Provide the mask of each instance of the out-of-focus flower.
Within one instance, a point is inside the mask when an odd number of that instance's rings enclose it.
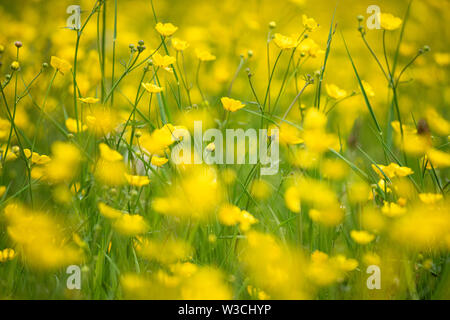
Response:
[[[121,216],[114,220],[113,224],[113,228],[119,233],[125,236],[131,237],[139,235],[144,233],[149,230],[149,226],[141,215],[133,214],[122,214]]]
[[[304,14],[302,16],[302,22],[304,27],[310,32],[314,31],[318,26],[318,24],[315,20],[314,18],[309,17]]]
[[[434,59],[438,65],[443,66],[448,66],[450,63],[450,54],[448,53],[440,52],[436,52],[434,55]]]
[[[101,100],[98,98],[90,97],[87,97],[83,98],[78,98],[78,100],[84,103],[89,104],[95,104],[99,102]]]
[[[340,160],[334,159],[327,159],[322,162],[321,167],[322,175],[326,178],[328,178],[334,180],[340,180],[347,176],[347,175],[349,171],[348,167],[349,168],[347,164]]]
[[[76,133],[78,132],[77,124],[76,119],[71,118],[67,118],[65,122],[65,124],[69,132]],[[89,127],[85,124],[79,123],[79,132],[82,132],[87,130],[88,128]]]
[[[343,281],[347,273],[353,270],[358,266],[358,262],[353,259],[348,259],[342,255],[338,255],[330,258],[327,254],[317,250],[311,254],[311,262],[307,271],[307,273],[310,278],[317,286],[322,287],[331,285]]]
[[[10,248],[5,248],[7,249],[0,250],[0,263],[3,263],[12,260],[16,257],[16,253],[14,249]]]
[[[178,51],[182,51],[186,50],[189,46],[189,43],[186,41],[181,40],[178,38],[172,38],[172,40],[171,42],[174,49]]]
[[[100,152],[100,157],[97,162],[95,166],[93,166],[93,172],[96,178],[100,182],[104,184],[113,186],[122,185],[126,183],[125,172],[126,174],[126,169],[125,165],[123,161],[123,156],[118,152],[110,148],[102,142],[99,146]]]
[[[374,235],[368,232],[363,230],[359,231],[355,230],[352,230],[350,234],[352,239],[357,243],[363,245],[367,244],[373,241],[375,237]]]
[[[426,193],[422,193],[418,195],[420,196],[419,197],[422,202],[426,204],[433,204],[443,199],[443,195],[442,194]]]
[[[379,20],[382,28],[390,31],[398,29],[401,25],[402,24],[402,20],[400,18],[396,17],[389,13],[380,13],[379,16]]]
[[[48,157],[44,157],[42,162],[40,155],[39,158],[42,165],[37,166],[32,168],[31,175],[33,179],[41,179],[53,183],[57,183],[70,182],[76,175],[78,171],[79,165],[82,159],[79,149],[70,143],[62,142],[55,142],[52,146],[52,154],[51,161],[48,161]]]
[[[66,60],[58,58],[59,57],[53,56],[51,58],[51,63],[50,61],[51,66],[57,70],[63,75],[69,72],[71,72],[70,71],[72,67]]]
[[[346,90],[339,88],[337,85],[333,84],[325,84],[325,88],[327,92],[328,95],[332,98],[338,100],[346,97],[347,95],[347,94]]]
[[[433,148],[432,148],[428,150],[426,154],[429,161],[430,161],[434,168],[445,168],[450,167],[450,154]]]
[[[137,187],[141,187],[149,184],[150,182],[149,178],[146,176],[133,175],[125,174],[125,177],[129,185],[135,186]]]
[[[304,254],[297,249],[281,243],[271,235],[254,231],[250,231],[247,235],[246,241],[242,243],[242,252],[240,255],[240,260],[247,274],[255,285],[260,288],[265,292],[273,299],[309,299],[313,298],[315,290],[305,274],[308,267],[308,262]]]
[[[168,147],[182,137],[177,135],[178,129],[185,129],[184,127],[178,126],[174,126],[171,124],[165,124],[161,129],[156,129],[150,134],[144,133],[138,138],[139,144],[149,155],[165,156],[165,154],[168,150]],[[155,165],[165,161],[156,157],[155,161]]]
[[[118,125],[120,121],[116,113],[111,110],[100,107],[95,108],[91,108],[88,112],[86,116],[86,123],[88,130],[94,133],[98,137],[105,136],[114,131]]]
[[[363,80],[362,79],[362,83],[364,90],[368,97],[373,97],[375,96],[375,92],[372,87],[369,83]]]
[[[281,49],[289,49],[297,47],[298,43],[295,39],[291,37],[285,36],[279,33],[276,33],[273,40],[276,45]]]
[[[253,217],[250,213],[235,206],[230,204],[224,204],[220,209],[218,215],[219,221],[223,224],[228,226],[232,226],[238,224],[240,229],[244,232],[248,231],[251,225],[255,224],[258,220]]]
[[[312,39],[311,38],[307,38],[300,42],[297,49],[301,54],[307,55],[313,58],[317,57],[319,54],[323,54],[325,50],[321,50],[319,45]]]
[[[106,218],[114,220],[122,216],[123,213],[122,212],[107,205],[102,202],[98,202],[98,207],[100,214]]]
[[[150,93],[159,93],[163,91],[163,88],[160,87],[154,84],[150,83],[142,83],[142,88],[143,86],[145,90]]]
[[[171,23],[160,23],[160,22],[156,24],[155,28],[162,36],[166,36],[167,37],[172,35],[179,29]]]
[[[216,60],[216,56],[215,56],[208,51],[206,50],[197,49],[195,50],[197,58],[201,61],[204,62],[212,61]]]
[[[383,208],[382,209],[382,213],[387,216],[390,217],[397,217],[402,215],[406,213],[406,209],[393,202],[384,202]]]
[[[417,250],[431,251],[448,250],[450,247],[450,214],[448,208],[448,203],[440,202],[440,204],[430,205],[416,206],[407,214],[394,221],[390,231],[391,238],[398,243],[407,248]]]
[[[171,56],[165,55],[163,56],[158,53],[155,53],[152,57],[153,64],[158,67],[164,68],[168,68],[168,67],[176,62],[176,58]]]
[[[425,112],[425,114],[427,122],[432,130],[443,136],[448,136],[450,133],[450,122],[448,121],[439,114],[436,110],[432,108],[428,108]]]
[[[192,255],[193,251],[192,247],[187,243],[181,240],[176,239],[160,240],[138,238],[135,242],[135,247],[138,254],[142,257],[148,260],[154,260],[160,263],[165,264],[169,264],[188,259]]]
[[[302,143],[304,141],[301,136],[302,135],[299,129],[292,125],[288,123],[284,122],[283,121],[279,127],[277,127],[274,125],[269,126],[269,136],[272,136],[273,129],[278,129],[279,131],[279,139],[280,143],[287,145],[296,145]]]
[[[55,270],[68,265],[81,263],[83,259],[82,251],[77,248],[68,241],[71,237],[67,237],[69,231],[63,228],[60,222],[53,218],[48,213],[30,210],[19,204],[10,204],[5,209],[5,215],[8,225],[7,231],[10,238],[15,243],[23,262],[33,268],[41,270]]]
[[[168,162],[168,159],[164,157],[160,157],[153,155],[151,160],[151,164],[157,167],[161,167]]]
[[[250,192],[253,197],[259,200],[263,200],[268,198],[271,194],[272,192],[272,187],[267,181],[260,179],[253,181],[250,188]]]
[[[4,186],[0,186],[0,197],[1,197],[5,194],[6,190],[6,187]]]

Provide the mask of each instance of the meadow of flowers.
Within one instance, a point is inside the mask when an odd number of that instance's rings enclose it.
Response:
[[[289,0],[170,1],[150,0],[1,0],[0,11],[0,299],[450,299],[450,289],[449,110],[449,1]],[[276,174],[261,175],[262,164],[210,164],[187,161],[175,164],[171,155],[184,138],[176,134],[178,128],[194,133],[194,121],[201,121],[203,129],[267,129],[267,139],[279,139],[279,166]],[[220,145],[213,139],[192,147],[192,156],[213,157]],[[65,12],[71,4],[82,7],[79,29],[67,28],[72,13]],[[235,147],[247,158],[254,146]],[[370,4],[380,7],[381,14],[366,12]],[[71,283],[72,269],[79,278]],[[377,20],[380,28],[369,26]]]

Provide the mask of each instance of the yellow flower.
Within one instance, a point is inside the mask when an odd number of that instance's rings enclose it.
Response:
[[[6,187],[4,186],[0,186],[0,197],[1,197],[5,194],[6,190]]]
[[[100,214],[104,216],[105,218],[112,219],[112,220],[120,218],[123,214],[122,212],[111,207],[107,205],[102,202],[98,202],[98,207]]]
[[[304,142],[304,141],[301,137],[301,133],[299,129],[292,125],[286,122],[282,122],[279,128],[279,139],[280,143],[288,145],[296,145]],[[270,125],[272,126],[269,126],[269,135],[272,136],[272,130],[278,128],[274,125]]]
[[[311,38],[307,38],[302,41],[298,44],[298,51],[302,54],[308,55],[313,58],[317,57],[320,54],[324,53],[324,51],[320,49],[319,45],[312,39]]]
[[[57,70],[62,74],[68,73],[71,69],[72,67],[66,60],[58,58],[59,57],[53,56],[51,58],[51,63],[50,61],[51,66],[55,68]]]
[[[49,163],[51,160],[51,158],[46,155],[39,155],[39,154],[35,152],[31,152],[31,150],[27,149],[22,150],[24,151],[25,156],[29,159],[31,158],[32,163],[34,164],[43,165]]]
[[[16,71],[19,70],[20,66],[19,62],[17,61],[13,61],[15,62],[12,62],[10,66],[12,70]]]
[[[0,250],[0,263],[5,262],[12,260],[16,257],[16,253],[14,249],[8,248],[7,248],[3,250]]]
[[[385,177],[383,173],[390,179],[394,178],[395,177],[404,177],[410,175],[414,173],[409,167],[402,167],[395,163],[392,163],[387,166],[386,166],[379,164],[378,163],[376,167],[373,163],[372,165],[372,169],[377,173],[380,178],[381,179],[385,179]]]
[[[89,112],[86,117],[86,123],[89,130],[93,132],[97,136],[104,136],[112,132],[118,125],[120,121],[117,115],[114,111],[102,108],[91,108]]]
[[[253,217],[250,213],[235,206],[230,204],[224,204],[220,209],[218,214],[218,218],[221,223],[227,226],[232,226],[238,224],[241,231],[244,232],[248,231],[252,225],[259,221]]]
[[[181,260],[188,259],[192,255],[193,251],[192,247],[187,243],[181,240],[174,239],[170,239],[162,241],[161,240],[145,239],[138,238],[138,239],[135,243],[135,247],[138,255],[148,260],[154,260],[164,264],[169,264],[177,262]],[[174,267],[179,269],[179,267]]]
[[[183,51],[189,47],[189,43],[186,41],[181,40],[178,38],[172,38],[172,45],[175,50],[179,51]]]
[[[327,178],[334,180],[340,180],[347,176],[348,172],[348,168],[349,168],[347,164],[340,160],[327,159],[325,160],[324,160],[321,166],[322,175]]]
[[[211,61],[216,60],[216,56],[212,55],[209,51],[205,50],[196,49],[196,55],[199,60],[203,62]]]
[[[406,209],[393,202],[384,202],[383,208],[382,209],[382,213],[387,216],[390,217],[397,217],[402,215],[406,213]]]
[[[362,79],[362,83],[364,90],[368,97],[373,97],[375,96],[375,92],[372,87],[369,83],[363,80]]]
[[[141,84],[147,92],[152,93],[159,93],[163,91],[163,88],[160,87],[154,84],[150,83],[143,83]]]
[[[76,119],[71,118],[67,118],[65,122],[65,124],[69,132],[76,133],[78,132]],[[88,129],[87,125],[79,123],[80,130],[78,131],[82,132],[87,130]]]
[[[448,136],[450,133],[450,122],[440,115],[436,110],[432,108],[428,108],[425,112],[426,119],[432,130],[443,136]]]
[[[139,144],[148,154],[153,155],[164,156],[166,152],[168,147],[179,139],[181,138],[175,135],[177,129],[184,129],[184,127],[178,126],[174,126],[171,124],[165,124],[162,128],[154,130],[151,134],[143,133],[141,137],[138,138]],[[155,159],[155,164],[160,164],[159,159]]]
[[[284,198],[286,207],[293,212],[298,213],[299,213],[301,209],[301,205],[300,196],[299,192],[295,186],[292,186],[285,190]]]
[[[297,47],[298,43],[295,39],[291,37],[285,36],[279,33],[276,33],[273,40],[276,45],[281,49],[289,49]]]
[[[385,216],[380,213],[380,211],[375,208],[371,207],[366,207],[368,208],[365,208],[361,216],[361,226],[365,229],[370,231],[371,233],[378,234],[385,229],[386,224],[386,220]]]
[[[60,221],[53,217],[47,212],[43,212],[31,210],[19,204],[9,204],[5,209],[4,213],[8,224],[7,231],[10,238],[20,250],[20,255],[26,263],[27,266],[40,270],[56,270],[63,267],[74,264],[79,264],[83,262],[83,252],[69,241],[72,237],[68,228],[62,225]]]
[[[190,219],[198,221],[204,221],[214,214],[223,202],[224,195],[225,193],[219,180],[215,168],[208,166],[190,166],[184,168],[182,176],[171,182],[164,195],[159,197],[154,198],[152,206],[155,211],[169,216],[174,216],[179,218]]]
[[[222,179],[225,184],[230,185],[235,182],[236,178],[236,173],[233,169],[229,168],[225,168],[225,169],[221,171],[221,173]]]
[[[341,210],[337,207],[331,207],[328,209],[321,209],[319,210],[315,209],[311,209],[308,213],[309,216],[313,221],[328,227],[336,226],[340,224],[341,223],[344,216],[344,214],[342,210]]]
[[[261,179],[253,180],[250,190],[251,195],[255,198],[259,200],[263,200],[268,198],[270,195],[272,191],[271,185],[266,181]]]
[[[118,218],[114,221],[113,226],[116,231],[125,236],[129,236],[130,237],[139,235],[144,233],[148,231],[149,227],[147,223],[142,216],[138,215],[123,214]]]
[[[318,23],[316,22],[314,18],[307,17],[304,13],[302,16],[302,22],[304,27],[309,31],[313,31],[318,27]]]
[[[108,145],[101,143],[99,146],[100,151],[100,155],[103,160],[114,162],[112,161],[120,161],[124,158],[123,157],[119,152],[108,147]]]
[[[176,58],[168,55],[163,56],[158,53],[155,53],[152,57],[153,64],[158,67],[167,68],[176,62]]]
[[[157,167],[161,167],[168,162],[168,159],[164,157],[152,156],[151,163],[153,165]]]
[[[222,104],[224,109],[231,112],[234,112],[245,107],[245,106],[241,101],[237,100],[227,97],[222,97],[221,100]]]
[[[306,113],[303,126],[305,130],[324,130],[326,126],[327,122],[327,119],[325,114],[317,109],[318,108],[310,108]]]
[[[443,195],[442,194],[426,193],[420,193],[419,196],[420,199],[423,203],[428,204],[433,204],[443,199]]]
[[[231,226],[236,224],[238,223],[241,212],[240,208],[230,204],[224,204],[220,209],[218,213],[218,218],[221,223],[227,226]]]
[[[351,203],[361,203],[365,202],[369,200],[369,194],[371,190],[368,184],[364,182],[360,181],[358,181],[353,183],[349,186],[348,193],[348,198]]]
[[[133,186],[140,187],[144,186],[149,184],[150,182],[149,178],[147,176],[131,175],[125,174],[125,177],[128,183],[129,184]]]
[[[84,103],[89,104],[95,104],[99,102],[101,100],[98,98],[91,97],[88,97],[84,98],[78,98],[78,100]]]
[[[414,208],[406,215],[395,220],[389,230],[391,238],[396,242],[407,248],[419,250],[423,252],[431,252],[443,250],[447,251],[449,247],[450,213],[448,209],[448,203],[441,205],[428,205],[418,206]]]
[[[438,52],[434,54],[434,59],[438,65],[442,66],[446,66],[450,64],[450,53]]]
[[[352,239],[357,243],[363,245],[367,244],[373,241],[375,237],[374,235],[366,231],[362,230],[363,231],[352,230],[350,234]]]
[[[162,36],[166,36],[167,37],[172,35],[179,29],[171,23],[160,23],[160,22],[156,24],[155,28]]]
[[[401,25],[402,24],[402,20],[400,18],[396,17],[391,14],[387,13],[380,13],[379,16],[380,23],[382,28],[390,31],[398,29]]]
[[[381,260],[380,256],[375,253],[367,252],[369,253],[364,254],[363,259],[364,264],[368,266],[371,265],[377,265],[379,266],[381,262]]]
[[[427,151],[427,155],[428,159],[434,167],[435,168],[446,168],[450,166],[450,154],[449,154],[445,152],[432,148]]]
[[[347,96],[347,92],[345,90],[341,89],[337,86],[333,84],[325,84],[325,86],[327,93],[330,97],[335,99],[338,100],[346,97]]]

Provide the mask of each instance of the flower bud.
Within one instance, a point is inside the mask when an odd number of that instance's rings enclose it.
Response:
[[[20,69],[20,65],[18,61],[15,61],[11,63],[10,68],[14,71],[16,71]]]

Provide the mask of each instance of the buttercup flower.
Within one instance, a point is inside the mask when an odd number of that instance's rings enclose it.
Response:
[[[221,100],[222,104],[224,109],[231,112],[234,112],[245,107],[245,106],[241,101],[237,100],[227,97],[222,97]]]
[[[170,36],[175,33],[178,29],[179,28],[175,26],[171,23],[157,23],[155,27],[155,28],[162,36],[166,36],[166,37]]]

